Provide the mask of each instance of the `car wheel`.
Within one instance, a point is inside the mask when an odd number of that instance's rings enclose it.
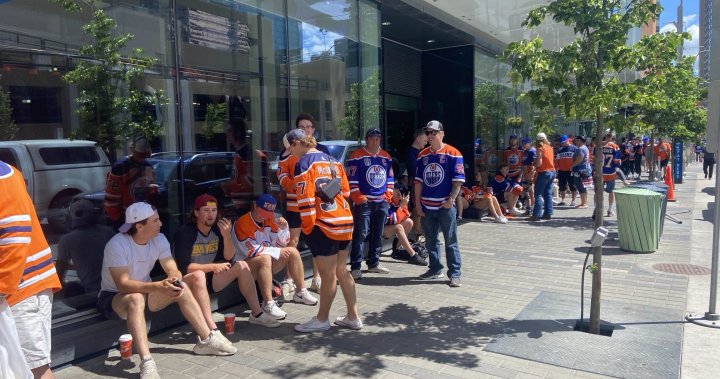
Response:
[[[47,217],[48,225],[50,226],[51,230],[57,233],[66,233],[70,231],[70,217],[69,206],[73,198],[78,192],[70,193],[60,193],[52,200],[48,209]]]

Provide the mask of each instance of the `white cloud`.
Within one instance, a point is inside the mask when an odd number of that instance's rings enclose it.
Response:
[[[677,30],[676,26],[674,24],[670,23],[665,25],[660,29],[660,33],[676,32]]]
[[[697,18],[697,15],[695,14],[689,14],[691,15],[684,16],[683,19],[683,23],[685,24],[694,22]]]
[[[688,27],[686,31],[691,35],[692,39],[684,42],[683,48],[683,52],[685,56],[694,56],[698,54],[699,50],[700,43],[699,28],[699,24],[693,24]]]

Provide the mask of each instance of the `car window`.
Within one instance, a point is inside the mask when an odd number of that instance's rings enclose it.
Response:
[[[328,148],[331,156],[337,160],[340,160],[345,149],[345,145],[341,145],[329,144],[322,143]]]
[[[44,162],[49,165],[58,165],[84,163],[95,163],[100,162],[100,157],[95,146],[74,146],[72,147],[45,147],[39,149],[39,153]]]
[[[171,175],[177,164],[176,162],[172,161],[156,161],[151,163],[153,167],[156,179],[156,184],[164,184],[168,179]]]
[[[17,161],[13,152],[12,149],[4,148],[0,148],[0,160],[17,168],[20,170],[21,168],[17,165]]]

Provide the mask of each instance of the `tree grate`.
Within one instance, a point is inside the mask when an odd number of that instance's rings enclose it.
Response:
[[[654,270],[665,272],[677,274],[688,275],[706,275],[711,274],[712,271],[706,267],[689,264],[667,263],[659,263],[652,266]]]

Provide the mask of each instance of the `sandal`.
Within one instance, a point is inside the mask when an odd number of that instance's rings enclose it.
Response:
[[[576,206],[576,209],[587,209],[588,207],[588,205],[580,205]]]

